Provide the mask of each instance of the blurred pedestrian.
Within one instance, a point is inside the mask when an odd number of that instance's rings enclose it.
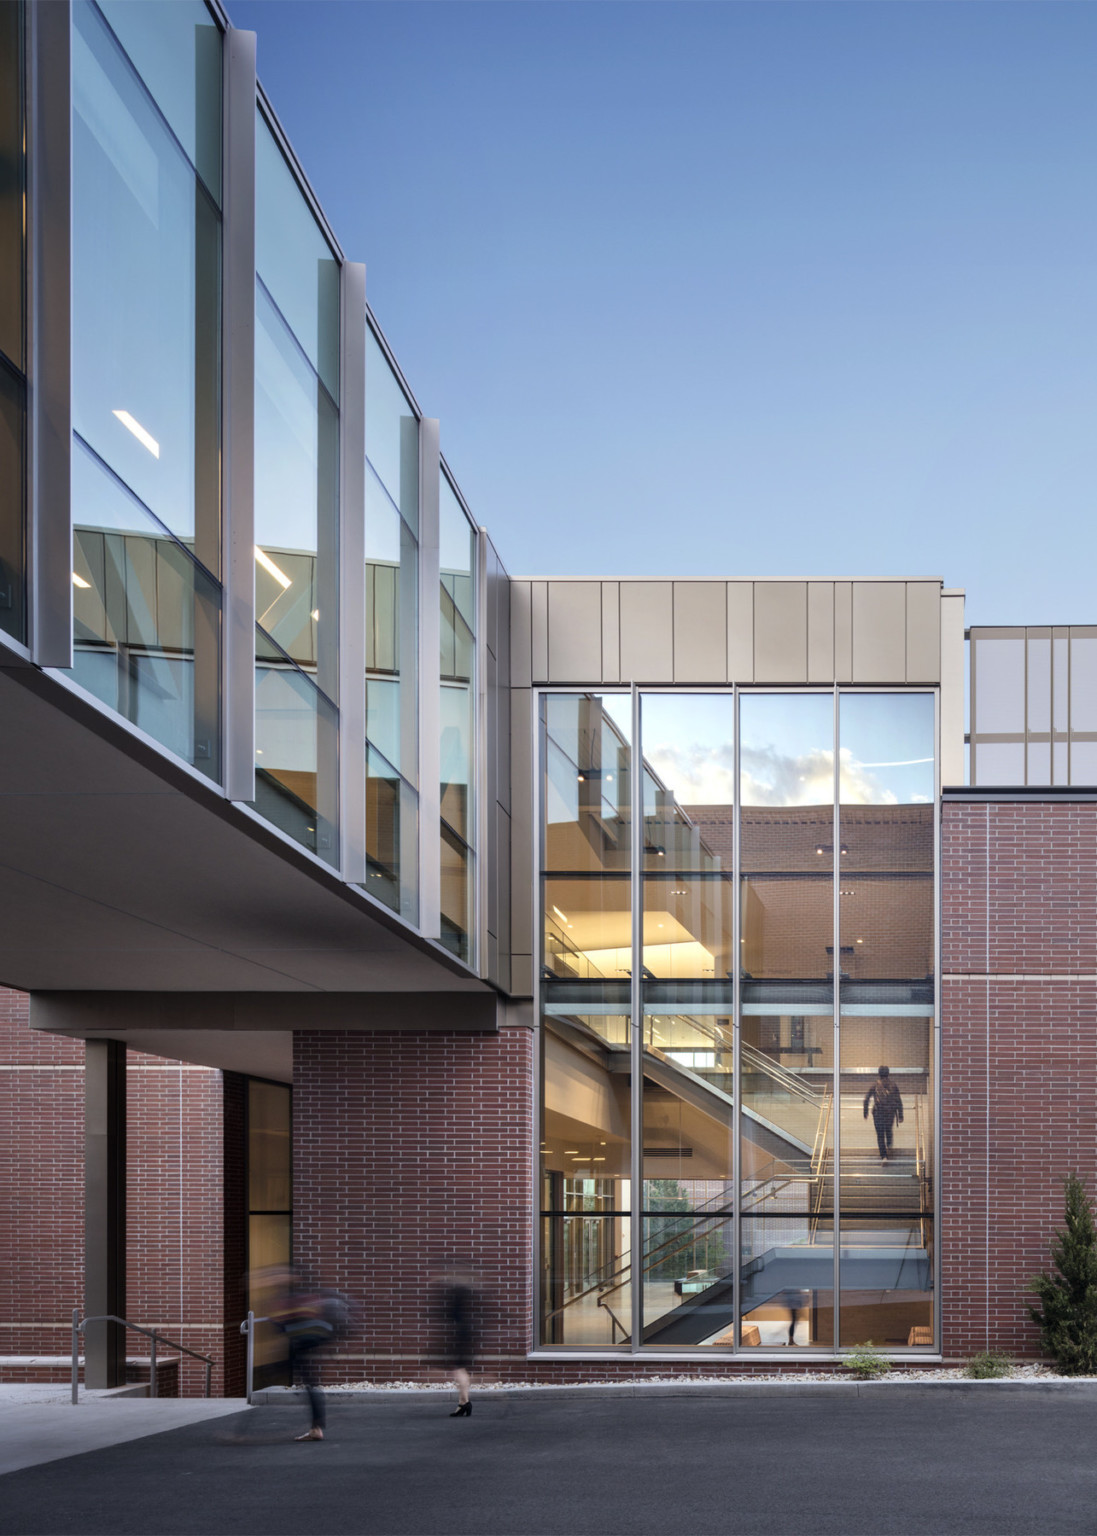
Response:
[[[311,1416],[310,1429],[295,1437],[298,1441],[323,1440],[326,1424],[326,1402],[319,1384],[319,1352],[335,1341],[349,1320],[349,1305],[338,1292],[312,1286],[292,1268],[286,1267],[272,1276],[271,1283],[277,1293],[269,1313],[269,1320],[280,1328],[286,1339],[292,1384],[304,1386],[308,1394]]]
[[[450,1417],[469,1417],[472,1412],[469,1390],[477,1347],[477,1281],[470,1265],[458,1264],[441,1271],[434,1279],[434,1299],[435,1319],[440,1341],[440,1351],[458,1391],[458,1406]]]

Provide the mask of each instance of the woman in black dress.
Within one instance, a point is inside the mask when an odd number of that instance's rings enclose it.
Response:
[[[465,1268],[452,1268],[438,1278],[436,1304],[442,1342],[442,1349],[451,1376],[458,1388],[458,1406],[450,1417],[471,1417],[472,1407],[469,1397],[470,1373],[474,1365],[476,1350],[476,1289],[474,1275]]]

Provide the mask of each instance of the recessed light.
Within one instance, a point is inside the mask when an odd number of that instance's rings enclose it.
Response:
[[[75,587],[85,590],[90,589],[91,584],[73,571],[72,579]]]
[[[160,446],[156,439],[126,410],[114,410],[113,414],[137,439],[150,453],[154,458],[159,459],[160,453]]]

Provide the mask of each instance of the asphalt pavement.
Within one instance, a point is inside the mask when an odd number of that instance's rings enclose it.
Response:
[[[1097,1392],[1088,1384],[997,1391],[993,1382],[955,1391],[887,1383],[855,1389],[828,1387],[728,1396],[692,1392],[590,1397],[476,1395],[471,1418],[449,1419],[452,1399],[432,1393],[395,1394],[369,1403],[332,1403],[324,1442],[294,1443],[306,1420],[300,1407],[259,1407],[0,1476],[0,1531],[6,1535],[217,1536],[298,1536],[709,1536],[748,1533],[933,1536],[1097,1532]]]

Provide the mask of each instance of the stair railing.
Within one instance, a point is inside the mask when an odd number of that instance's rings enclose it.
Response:
[[[154,1398],[158,1397],[157,1353],[158,1342],[165,1344],[205,1363],[205,1398],[211,1397],[211,1372],[216,1360],[169,1338],[158,1329],[148,1329],[112,1314],[80,1318],[80,1309],[74,1309],[72,1316],[72,1355],[71,1400],[73,1405],[78,1405],[79,1365],[79,1337],[89,1323],[100,1322],[113,1323],[150,1338],[150,1382],[149,1395]]]

